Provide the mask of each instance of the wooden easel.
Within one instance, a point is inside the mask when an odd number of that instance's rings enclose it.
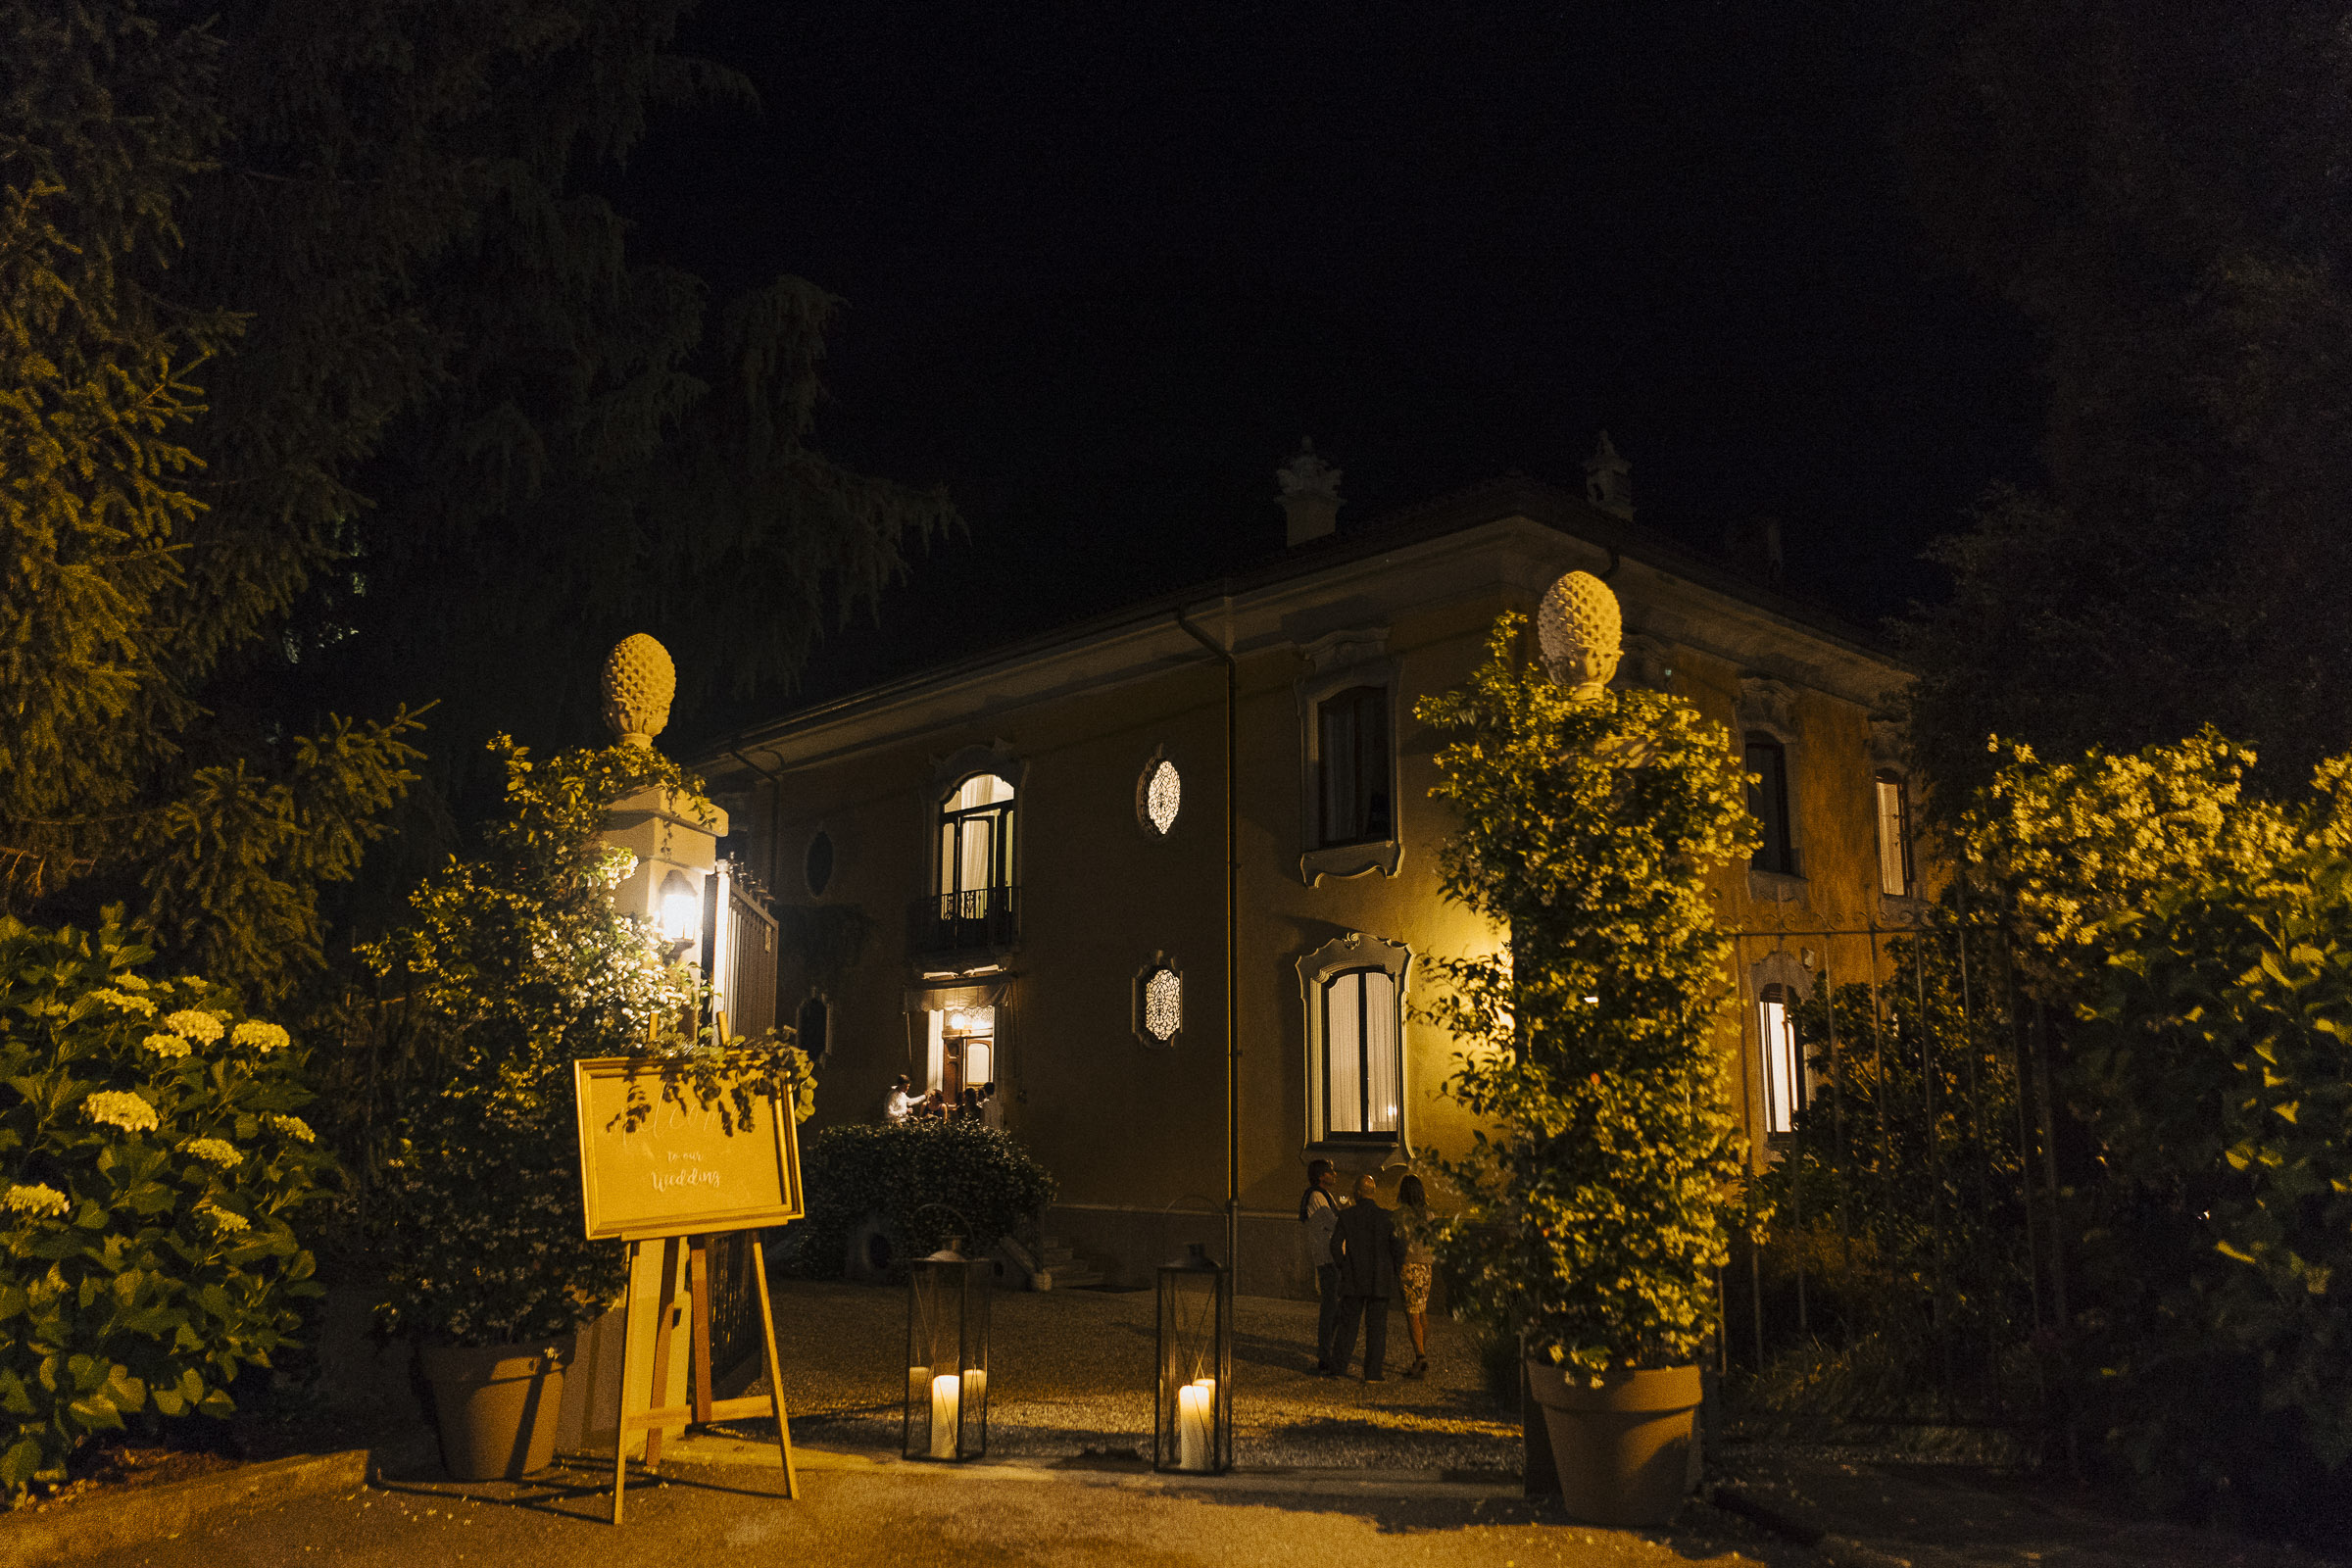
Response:
[[[657,1474],[663,1427],[680,1423],[705,1427],[716,1421],[771,1414],[776,1422],[787,1499],[799,1496],[762,1250],[756,1243],[750,1248],[757,1284],[768,1394],[719,1400],[712,1398],[709,1235],[662,1238],[662,1276],[648,1402],[668,1388],[678,1246],[688,1247],[688,1281],[692,1301],[690,1404],[632,1411],[628,1318],[634,1300],[636,1265],[642,1241],[629,1241],[629,1287],[624,1308],[614,1481],[611,1522],[617,1527],[622,1521],[629,1435],[646,1431],[645,1471]]]

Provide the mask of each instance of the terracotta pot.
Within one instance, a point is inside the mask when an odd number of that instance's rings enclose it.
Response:
[[[555,1344],[472,1348],[425,1347],[418,1350],[422,1371],[432,1391],[443,1464],[453,1480],[515,1479],[553,1463],[565,1367],[574,1353],[571,1338]]]
[[[1532,1356],[1527,1361],[1529,1385],[1542,1407],[1567,1512],[1583,1521],[1601,1525],[1647,1527],[1667,1524],[1687,1490],[1695,1413],[1702,1399],[1702,1379],[1697,1366],[1590,1374]]]

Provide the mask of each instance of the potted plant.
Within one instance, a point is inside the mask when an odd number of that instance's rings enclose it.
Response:
[[[508,814],[489,828],[481,855],[452,862],[413,895],[409,920],[366,950],[366,958],[401,1000],[385,1010],[385,1052],[400,1061],[369,1184],[368,1227],[388,1267],[377,1327],[416,1345],[448,1470],[462,1480],[518,1476],[552,1462],[564,1373],[576,1329],[617,1301],[626,1285],[624,1244],[585,1239],[570,1073],[576,1057],[639,1054],[662,1062],[665,1094],[756,1092],[773,1078],[804,1115],[814,1085],[805,1060],[782,1032],[721,1051],[698,1028],[699,981],[693,968],[670,963],[647,926],[614,908],[611,895],[632,858],[598,842],[607,808],[632,791],[659,784],[693,795],[691,784],[660,754],[631,746],[568,753],[540,763],[503,737],[494,747],[506,764]]]
[[[1446,895],[1491,919],[1506,936],[1501,950],[1435,964],[1448,991],[1427,1014],[1464,1044],[1446,1092],[1485,1123],[1466,1158],[1445,1164],[1464,1201],[1439,1224],[1440,1259],[1469,1315],[1523,1345],[1570,1512],[1596,1523],[1660,1524],[1682,1495],[1701,1380],[1695,1362],[1714,1316],[1713,1273],[1726,1258],[1725,1211],[1743,1154],[1717,1032],[1728,942],[1714,928],[1706,877],[1754,847],[1740,760],[1723,730],[1668,695],[1604,686],[1616,660],[1616,605],[1603,584],[1578,572],[1547,597],[1544,663],[1514,659],[1523,618],[1506,614],[1490,637],[1490,658],[1462,690],[1423,701],[1417,711],[1443,738],[1436,794],[1457,808],[1461,825],[1440,857]]]

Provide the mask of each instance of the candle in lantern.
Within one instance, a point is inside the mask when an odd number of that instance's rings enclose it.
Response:
[[[1178,1440],[1178,1468],[1190,1471],[1207,1470],[1210,1462],[1212,1395],[1196,1382],[1178,1389],[1177,1436]]]
[[[976,1410],[983,1405],[987,1380],[986,1369],[968,1369],[961,1374],[961,1406],[968,1411]]]
[[[907,1379],[909,1403],[918,1403],[927,1394],[930,1382],[930,1370],[928,1366],[916,1366],[908,1368]]]
[[[956,1455],[956,1445],[960,1384],[957,1374],[950,1373],[933,1377],[931,1384],[931,1415],[929,1456],[936,1459],[954,1459]]]

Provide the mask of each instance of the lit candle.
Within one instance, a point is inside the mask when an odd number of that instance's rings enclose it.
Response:
[[[930,1382],[930,1370],[928,1366],[916,1366],[908,1368],[907,1379],[908,1399],[910,1403],[918,1403],[926,1396]]]
[[[1201,1471],[1208,1469],[1211,1430],[1211,1394],[1196,1382],[1178,1390],[1178,1468],[1187,1471]]]
[[[957,1374],[950,1373],[933,1377],[931,1385],[931,1416],[929,1456],[936,1459],[952,1459],[956,1457],[960,1386]]]
[[[961,1373],[961,1408],[977,1415],[984,1406],[987,1376],[985,1369],[970,1369]]]

